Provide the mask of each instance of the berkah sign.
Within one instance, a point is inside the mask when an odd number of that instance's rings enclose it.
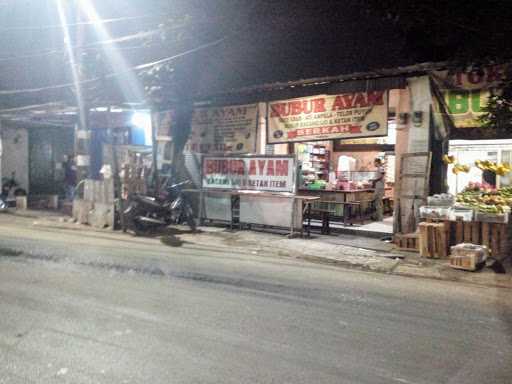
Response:
[[[371,91],[332,95],[321,95],[273,102],[269,103],[268,114],[268,129],[267,142],[271,144],[293,142],[368,137],[387,136],[388,100],[387,91]]]
[[[227,189],[261,191],[272,192],[295,192],[295,174],[296,164],[294,156],[210,156],[208,155],[203,157],[202,170],[202,187],[208,189]]]

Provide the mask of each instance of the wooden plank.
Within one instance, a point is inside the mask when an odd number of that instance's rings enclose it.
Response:
[[[409,234],[394,234],[394,241],[396,246],[401,250],[419,252],[419,233],[411,233]]]
[[[471,222],[471,227],[472,231],[471,238],[471,243],[476,244],[480,244],[480,223],[478,222]]]
[[[460,220],[459,219],[456,223],[456,236],[455,240],[456,244],[459,244],[463,242],[464,236],[463,229],[463,225],[464,223]]]
[[[420,223],[419,226],[419,244],[420,256],[423,257],[430,257],[428,247],[428,223]]]
[[[470,222],[463,222],[463,226],[464,240],[465,243],[471,243],[472,239],[471,238],[472,230],[471,232],[472,227]]]
[[[500,227],[500,237],[499,241],[500,253],[500,258],[506,257],[508,253],[508,243],[509,245],[508,238],[508,224],[501,224]]]
[[[435,258],[436,256],[436,251],[435,253],[436,247],[436,235],[435,226],[430,223],[429,224],[427,228],[428,228],[428,239],[427,241],[429,257]]]
[[[437,241],[436,224],[430,223],[429,224],[428,228],[429,236],[428,241],[430,257],[435,258],[437,258]]]
[[[489,223],[483,222],[481,226],[482,230],[482,245],[487,245],[485,246],[490,247],[489,234]]]
[[[439,248],[438,251],[439,257],[444,258],[448,257],[448,247],[449,247],[447,239],[446,223],[441,223],[443,224],[438,224],[438,244]]]
[[[490,225],[490,233],[491,251],[491,255],[494,257],[499,258],[500,256],[499,240],[500,232],[500,228],[501,224],[498,224],[494,223]]]

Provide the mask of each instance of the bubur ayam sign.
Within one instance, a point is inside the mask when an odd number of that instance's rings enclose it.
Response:
[[[293,142],[383,136],[387,135],[387,116],[388,108],[387,91],[370,91],[331,95],[321,95],[273,102],[269,103],[268,114],[268,129],[267,142],[271,144]]]
[[[203,157],[202,168],[202,187],[208,189],[227,189],[261,191],[276,192],[295,192],[295,158],[291,156],[210,156],[208,155]]]
[[[191,133],[185,148],[187,151],[199,153],[247,153],[255,151],[256,141],[256,135],[258,119],[258,104],[249,104],[247,105],[241,105],[220,107],[194,108],[191,125]]]

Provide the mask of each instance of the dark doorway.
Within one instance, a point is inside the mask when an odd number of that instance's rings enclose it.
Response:
[[[65,128],[34,128],[29,130],[29,184],[31,194],[61,194],[63,191],[63,171],[61,166],[64,156],[74,153],[74,130],[70,127]]]

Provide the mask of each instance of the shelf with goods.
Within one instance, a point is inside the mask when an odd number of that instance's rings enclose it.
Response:
[[[310,184],[320,180],[327,182],[329,179],[329,167],[330,153],[325,145],[313,144],[306,144],[297,144],[297,157],[302,165],[302,174],[305,184]]]

